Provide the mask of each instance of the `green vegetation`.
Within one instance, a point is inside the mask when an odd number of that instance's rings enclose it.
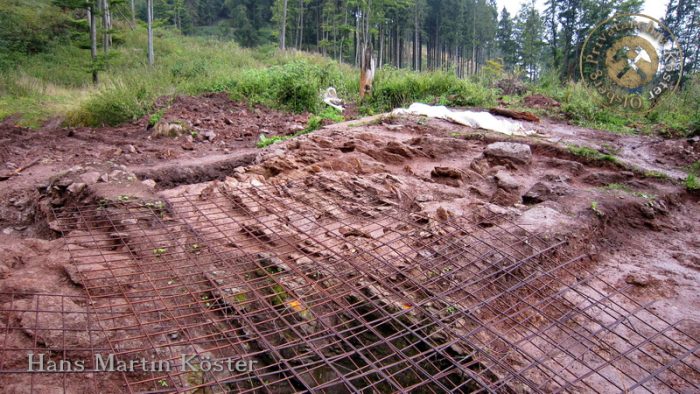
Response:
[[[597,201],[592,201],[591,204],[591,209],[597,216],[602,217],[604,216],[604,212],[599,209],[599,205]]]
[[[689,171],[685,181],[685,185],[688,191],[695,191],[700,190],[700,161],[696,162],[688,168]]]
[[[491,107],[501,100],[512,108],[567,118],[576,124],[620,133],[658,132],[667,135],[700,135],[700,75],[690,76],[683,90],[672,95],[650,113],[621,116],[600,105],[599,96],[583,84],[570,82],[575,70],[575,52],[561,53],[561,48],[578,48],[580,37],[561,34],[573,31],[616,9],[611,4],[593,12],[591,7],[582,5],[580,22],[559,19],[571,5],[566,0],[540,14],[528,3],[515,15],[497,11],[490,3],[460,0],[449,6],[442,2],[382,1],[370,7],[363,2],[334,2],[318,0],[319,18],[299,17],[310,10],[308,2],[288,2],[288,46],[308,51],[279,51],[276,44],[282,6],[279,0],[207,2],[156,2],[155,67],[146,62],[145,1],[136,0],[136,23],[132,26],[129,4],[113,1],[112,45],[108,55],[103,54],[101,37],[104,32],[98,17],[98,56],[94,61],[90,58],[85,3],[77,0],[7,0],[0,5],[0,19],[5,22],[0,31],[0,119],[16,114],[20,125],[37,127],[52,117],[65,117],[65,124],[75,126],[115,125],[148,116],[149,125],[156,124],[166,110],[154,104],[159,97],[224,91],[234,99],[299,113],[304,111],[316,114],[305,133],[320,126],[326,108],[318,94],[331,85],[345,101],[359,103],[358,70],[347,64],[356,64],[356,37],[355,24],[368,24],[371,37],[378,43],[378,32],[403,26],[416,15],[425,36],[433,38],[437,26],[452,26],[438,39],[456,41],[436,48],[471,48],[474,40],[478,40],[480,69],[476,75],[460,66],[473,55],[461,50],[455,57],[439,50],[422,52],[416,64],[410,44],[403,56],[396,52],[388,34],[371,95],[358,105],[361,114],[375,114],[418,102],[456,106]],[[560,109],[532,109],[523,107],[523,97],[537,92],[561,102]],[[451,32],[469,16],[477,16],[476,36]],[[544,28],[549,20],[558,21],[558,42],[547,42]],[[496,86],[503,79],[515,80],[524,88],[504,93]],[[683,39],[688,18],[669,17]],[[264,137],[259,144],[265,146],[278,141],[283,137]],[[92,86],[91,71],[99,70],[100,85]],[[630,3],[628,12],[639,6]]]
[[[154,126],[159,122],[166,111],[166,108],[161,108],[151,115],[148,122],[149,126]]]
[[[617,163],[618,159],[614,155],[602,153],[594,149],[589,147],[573,145],[569,145],[567,148],[569,152],[577,156],[583,157],[587,159],[594,160],[599,160]]]
[[[159,257],[167,253],[167,248],[162,247],[160,248],[156,248],[153,250],[153,254],[157,257]]]
[[[621,191],[631,195],[649,200],[652,200],[656,198],[656,196],[652,194],[636,191],[625,185],[617,183],[612,183],[605,186],[605,189],[613,191]]]
[[[644,174],[645,177],[661,179],[667,179],[669,178],[668,175],[662,172],[658,171],[651,170],[649,171],[645,171]]]
[[[688,174],[685,183],[686,188],[691,191],[700,190],[700,180],[698,180],[698,176],[694,174]]]
[[[329,121],[331,123],[344,121],[343,116],[338,113],[335,109],[329,107],[317,115],[313,115],[310,117],[306,128],[292,135],[282,136],[276,136],[268,137],[261,135],[256,145],[259,148],[264,148],[278,142],[285,141],[317,130],[322,126],[325,121]]]

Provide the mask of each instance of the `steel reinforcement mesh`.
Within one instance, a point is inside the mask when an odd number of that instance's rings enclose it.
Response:
[[[348,186],[348,182],[302,182],[260,186],[220,183],[156,201],[136,201],[125,198],[55,211],[55,220],[63,230],[72,260],[66,275],[83,292],[81,296],[42,294],[2,294],[4,341],[0,341],[0,372],[5,375],[28,372],[16,355],[30,353],[51,360],[86,360],[84,371],[57,374],[64,388],[84,380],[100,391],[213,393],[218,392],[427,392],[665,392],[698,390],[700,381],[698,329],[688,322],[666,322],[649,305],[639,304],[625,290],[605,281],[583,256],[569,256],[566,240],[545,239],[500,216],[434,219],[411,211],[409,203],[399,205]],[[117,370],[120,361],[147,360],[148,364],[105,373],[96,362],[110,357]],[[43,373],[30,373],[30,385],[38,385]],[[21,334],[28,339],[10,344],[7,338]]]

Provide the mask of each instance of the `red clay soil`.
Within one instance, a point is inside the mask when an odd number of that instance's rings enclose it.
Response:
[[[69,191],[88,166],[103,172],[107,162],[124,165],[124,174],[146,167],[180,166],[188,163],[215,164],[212,157],[251,150],[260,133],[289,134],[303,128],[307,116],[286,114],[261,107],[250,108],[230,101],[225,95],[210,95],[197,98],[175,98],[164,117],[165,121],[181,121],[201,134],[211,129],[216,135],[212,142],[195,140],[192,152],[181,147],[186,137],[151,139],[146,119],[116,128],[32,131],[5,124],[0,127],[0,157],[8,171],[38,156],[43,162],[23,175],[5,182],[1,195],[6,202],[2,212],[3,226],[17,224],[15,204],[37,205],[34,221],[42,221],[41,207],[80,206],[84,202],[97,202],[100,198],[121,196],[169,199],[191,197],[195,207],[237,185],[281,185],[303,213],[307,208],[313,218],[341,226],[330,213],[341,207],[380,212],[394,206],[426,216],[436,227],[452,218],[476,218],[494,212],[551,241],[567,240],[568,253],[585,254],[592,262],[591,270],[610,284],[589,284],[601,293],[616,288],[641,301],[657,301],[655,313],[672,322],[683,319],[683,327],[696,338],[695,346],[700,335],[700,309],[697,296],[700,277],[699,212],[697,195],[689,194],[678,182],[684,166],[696,160],[698,143],[685,140],[659,142],[651,137],[621,136],[545,120],[534,127],[538,134],[529,138],[513,138],[454,125],[445,121],[408,117],[379,117],[329,126],[319,131],[259,150],[254,162],[227,171],[225,183],[195,177],[159,180],[159,185],[183,185],[159,193],[135,180],[95,182],[87,187],[88,193]],[[83,291],[65,268],[70,258],[68,251],[92,246],[70,244],[80,241],[79,234],[72,239],[36,240],[23,237],[43,235],[15,229],[1,239],[0,293],[35,292],[81,296]],[[615,154],[621,164],[593,161],[570,153],[566,145],[584,145]],[[37,333],[14,331],[3,336],[6,343],[19,347],[31,347]],[[46,184],[48,178],[77,165],[84,167],[50,181],[48,189],[21,197],[32,201],[18,201],[17,192]],[[35,383],[51,388],[65,383],[64,376],[44,376]],[[342,235],[366,246],[373,237],[361,232],[346,231]],[[27,382],[27,376],[4,376],[2,382],[17,387]],[[68,378],[70,388],[88,388],[83,375]],[[646,170],[670,173],[672,180],[643,175]],[[45,223],[47,239],[58,237],[55,223]],[[594,376],[588,382],[602,391],[611,388]],[[113,376],[101,376],[107,380],[101,387],[118,387],[119,383]],[[700,365],[687,370],[689,379],[699,379]],[[248,226],[255,237],[265,239],[265,230]],[[205,220],[192,220],[192,227],[210,228]],[[480,230],[499,225],[485,220],[478,223]],[[262,208],[245,206],[235,212],[259,212]],[[19,368],[21,360],[8,352],[8,360]],[[0,324],[18,318],[0,313]],[[300,224],[290,215],[283,227]],[[157,245],[143,249],[152,256]],[[230,231],[232,237],[244,237],[244,233]],[[676,387],[681,390],[691,387],[680,382]],[[622,343],[610,340],[612,349]],[[19,302],[5,298],[0,303]],[[303,208],[304,200],[313,203]]]
[[[225,94],[212,94],[199,97],[177,97],[169,104],[163,117],[164,121],[184,123],[199,135],[207,131],[213,131],[216,135],[211,142],[195,138],[190,152],[182,148],[184,137],[175,139],[163,138],[151,139],[151,130],[147,130],[148,117],[118,127],[84,128],[64,128],[56,129],[49,127],[38,131],[13,125],[11,118],[0,124],[0,161],[3,165],[2,170],[13,170],[38,157],[42,159],[40,164],[54,164],[66,167],[79,164],[112,162],[127,165],[152,163],[162,160],[190,157],[199,157],[217,153],[226,153],[244,148],[253,148],[260,134],[279,135],[292,134],[305,128],[309,114],[295,115],[274,110],[258,105],[251,108],[244,104],[231,101]]]

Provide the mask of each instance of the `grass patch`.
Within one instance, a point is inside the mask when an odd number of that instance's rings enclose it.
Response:
[[[694,174],[688,174],[685,183],[687,190],[691,191],[695,191],[700,190],[700,180],[698,180],[698,176]]]
[[[364,104],[365,108],[370,107],[373,111],[386,112],[399,107],[404,107],[416,102],[432,103],[436,101],[440,104],[454,106],[480,106],[484,107],[496,105],[496,91],[480,83],[458,78],[452,73],[446,72],[436,72],[420,73],[397,69],[390,67],[386,67],[378,71],[374,84],[372,94]]]
[[[649,200],[653,200],[657,197],[653,194],[636,191],[632,189],[626,185],[618,183],[612,183],[605,186],[604,188],[611,191],[620,191],[631,195]]]
[[[306,128],[292,135],[282,136],[276,136],[268,137],[261,135],[256,145],[259,148],[264,148],[269,146],[278,142],[286,141],[293,138],[310,133],[317,130],[323,126],[325,122],[335,123],[343,121],[345,118],[334,109],[329,107],[317,115],[313,115],[310,117]]]
[[[698,161],[689,166],[687,176],[684,182],[687,190],[692,191],[696,191],[700,190],[700,161]]]
[[[644,172],[644,176],[650,178],[662,179],[664,180],[669,179],[668,175],[662,172],[653,170],[649,170]]]
[[[161,108],[150,116],[148,122],[149,126],[153,127],[154,126],[160,121],[165,113],[167,108]]]
[[[599,209],[599,205],[597,201],[592,201],[591,204],[591,209],[597,216],[602,217],[604,216],[604,212],[603,211]]]
[[[589,147],[573,145],[568,145],[567,148],[569,152],[577,156],[585,158],[591,160],[597,160],[610,162],[615,163],[619,163],[618,159],[614,155],[601,153],[599,151]]]

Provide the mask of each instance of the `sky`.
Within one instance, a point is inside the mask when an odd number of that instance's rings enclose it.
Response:
[[[662,18],[665,14],[665,11],[668,0],[645,0],[644,9],[643,7],[642,13],[658,19]],[[528,0],[497,0],[499,14],[504,5],[511,15],[516,15],[522,3],[530,1]],[[539,11],[544,10],[544,6],[545,0],[536,0],[536,5]]]

